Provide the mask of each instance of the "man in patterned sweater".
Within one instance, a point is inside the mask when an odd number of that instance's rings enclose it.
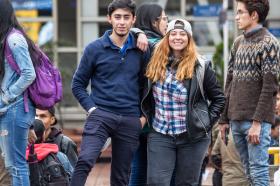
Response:
[[[231,126],[235,143],[245,169],[246,174],[253,186],[269,186],[269,174],[268,155],[267,151],[270,143],[270,131],[271,125],[274,121],[274,111],[277,92],[277,78],[279,71],[280,54],[278,40],[261,25],[265,20],[269,10],[269,0],[236,0],[237,4],[236,21],[239,29],[244,30],[243,34],[236,39],[231,50],[230,54],[227,78],[225,89],[226,101],[225,109],[220,120],[220,128],[223,139],[225,134],[225,129]]]

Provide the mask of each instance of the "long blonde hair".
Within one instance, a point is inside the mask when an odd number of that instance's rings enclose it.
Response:
[[[150,61],[147,67],[146,76],[153,82],[159,81],[163,82],[166,78],[166,70],[168,62],[168,58],[171,51],[170,47],[169,46],[169,33],[167,33],[164,37],[156,46]],[[187,48],[183,49],[179,64],[177,70],[176,75],[176,79],[180,81],[182,81],[185,79],[191,79],[193,75],[195,63],[197,59],[197,52],[195,43],[192,37],[188,34],[188,41]]]

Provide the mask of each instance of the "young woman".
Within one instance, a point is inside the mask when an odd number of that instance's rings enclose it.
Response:
[[[152,4],[148,3],[150,4],[144,4],[140,6],[137,10],[136,14],[137,18],[135,23],[135,27],[140,29],[143,30],[148,38],[149,42],[153,43],[157,42],[165,35],[167,27],[168,19],[168,18],[165,13],[165,12],[161,6],[157,4]]]
[[[176,173],[175,178],[175,185],[190,185],[194,186],[198,185],[200,172],[202,163],[210,142],[210,131],[212,126],[219,117],[224,105],[224,96],[209,62],[199,57],[192,35],[192,31],[190,23],[182,19],[177,19],[172,21],[168,24],[167,33],[156,47],[150,62],[148,65],[146,74],[149,80],[142,103],[142,107],[152,131],[148,136],[148,148],[147,146],[148,155],[147,184],[155,186],[169,186],[174,168]]]
[[[25,90],[34,80],[36,76],[32,61],[36,61],[35,48],[34,44],[26,35],[17,20],[12,6],[9,0],[0,0],[0,43],[1,41],[0,50],[0,80],[1,84],[0,103],[0,142],[2,153],[5,161],[5,165],[9,172],[12,178],[12,186],[29,186],[29,169],[25,157],[25,153],[27,145],[28,134],[29,128],[35,117],[35,108],[29,99],[28,102],[29,112],[25,112],[23,96]],[[4,53],[6,43],[11,50],[12,56],[14,60],[17,64],[21,72],[20,76],[13,70],[7,61],[7,57]],[[18,30],[12,33],[10,32],[14,29]]]
[[[165,35],[167,27],[168,19],[163,9],[160,5],[156,4],[152,4],[148,3],[149,4],[144,4],[140,6],[137,10],[136,15],[137,18],[134,26],[140,29],[144,32],[147,37],[151,47],[152,47]],[[133,186],[146,185],[147,165],[147,135],[150,130],[147,125],[145,125],[142,132],[140,136],[140,143],[139,147],[136,152],[131,166],[131,172],[130,177],[129,186]]]

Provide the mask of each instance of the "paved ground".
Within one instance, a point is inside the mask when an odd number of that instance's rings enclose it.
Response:
[[[96,164],[96,165],[89,175],[86,183],[85,186],[109,186],[110,184],[110,179],[109,181],[110,175],[110,166],[111,148],[109,148],[104,152],[102,154],[102,159],[106,161],[104,161]],[[78,130],[64,130],[64,133],[70,137],[79,145],[81,141],[81,135],[82,131],[77,129]],[[207,168],[207,172],[205,175],[202,186],[212,186],[212,176],[213,170],[211,167]],[[271,182],[270,186],[274,186]],[[272,172],[276,171],[276,169],[275,168]],[[272,178],[272,173],[271,175]],[[238,186],[238,182],[237,185]]]
[[[110,173],[110,163],[108,162],[106,163],[97,163],[95,167],[92,170],[89,176],[85,185],[86,186],[110,186],[110,179],[109,181]],[[213,169],[210,167],[208,168],[207,169],[207,175],[205,175],[205,180],[204,178],[202,186],[212,186],[212,182],[211,178],[212,178]],[[274,186],[273,182],[272,184],[271,182],[270,186]],[[238,183],[235,185],[238,186]]]
[[[109,186],[110,184],[110,179],[109,181],[110,173],[110,163],[97,163],[95,167],[92,170],[89,176],[85,185],[86,186]],[[208,168],[207,171],[208,171],[208,175],[204,181],[202,186],[212,186],[212,184],[211,179],[213,170],[212,168]]]

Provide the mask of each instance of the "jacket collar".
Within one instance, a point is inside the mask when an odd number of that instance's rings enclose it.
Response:
[[[112,47],[110,48],[114,49],[118,49],[120,48],[116,46],[112,41],[109,36],[111,35],[112,31],[113,30],[107,30],[101,38],[101,42],[104,48]],[[130,33],[129,34],[127,41],[126,40],[125,45],[127,45],[127,48],[125,49],[132,49],[137,48],[136,43],[134,36]]]

